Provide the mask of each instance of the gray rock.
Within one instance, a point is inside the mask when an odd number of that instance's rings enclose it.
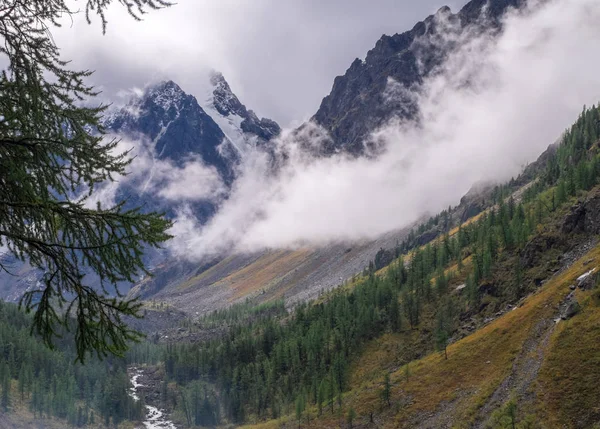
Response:
[[[564,299],[560,306],[560,319],[565,320],[569,319],[575,315],[579,312],[581,308],[578,302],[575,297],[575,292],[571,291]]]
[[[565,320],[569,319],[576,315],[580,310],[580,306],[578,302],[575,300],[573,300],[567,304],[562,313],[561,316],[562,319]]]
[[[595,284],[596,278],[597,277],[592,274],[594,274],[596,270],[595,268],[591,270],[580,276],[577,280],[577,287],[583,290],[589,290],[593,288]]]
[[[583,201],[579,201],[569,209],[570,211],[563,221],[562,228],[562,232],[566,234],[577,233],[600,234],[600,190],[596,190]]]
[[[418,105],[410,92],[417,89],[426,77],[436,72],[446,59],[452,48],[448,42],[440,42],[437,36],[441,31],[445,31],[445,25],[439,22],[448,22],[459,31],[470,25],[480,25],[482,10],[485,15],[485,24],[495,28],[500,27],[502,17],[508,8],[521,6],[524,0],[473,0],[459,12],[453,15],[449,8],[443,8],[423,21],[416,24],[412,30],[391,36],[383,35],[377,42],[374,48],[368,52],[364,61],[357,58],[351,65],[343,76],[336,77],[330,94],[324,98],[313,120],[329,132],[332,140],[321,149],[324,153],[329,154],[344,151],[357,155],[361,154],[366,150],[377,150],[377,144],[369,140],[369,136],[373,130],[387,122],[392,118],[413,120],[418,114]],[[394,96],[390,97],[390,78],[397,86]]]

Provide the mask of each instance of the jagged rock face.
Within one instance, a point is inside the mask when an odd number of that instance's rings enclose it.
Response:
[[[435,17],[431,16],[416,25],[408,32],[391,36],[384,35],[368,53],[364,61],[357,58],[343,76],[336,77],[330,94],[324,98],[319,109],[312,119],[330,133],[332,140],[321,149],[326,154],[343,151],[358,155],[364,153],[366,140],[368,134],[394,117],[409,119],[415,118],[418,110],[413,98],[409,95],[386,97],[386,91],[390,77],[404,88],[411,90],[422,83],[423,79],[435,70],[445,57],[447,47],[429,43],[425,44],[413,43],[423,36],[435,34],[438,30]],[[486,25],[499,26],[500,18],[510,6],[519,7],[526,0],[472,0],[459,13],[453,15],[448,7],[441,8],[436,15],[441,15],[463,27],[477,22],[485,5],[489,21]]]
[[[142,135],[151,140],[154,146],[154,154],[157,159],[169,159],[180,165],[192,155],[198,155],[206,165],[215,167],[225,182],[230,184],[234,177],[234,166],[239,160],[239,154],[234,150],[229,150],[224,157],[222,144],[226,141],[226,136],[217,124],[201,107],[194,96],[186,94],[175,82],[169,81],[152,86],[139,98],[133,100],[124,108],[107,118],[106,125],[108,129],[116,133],[135,137]]]
[[[553,248],[560,249],[565,245],[565,238],[555,234],[549,234],[545,235],[539,235],[535,237],[527,243],[521,252],[521,265],[526,268],[530,268],[535,266],[540,263],[541,257],[548,251]]]
[[[587,197],[585,201],[580,201],[571,207],[569,212],[563,221],[562,228],[562,232],[565,234],[576,233],[586,233],[592,235],[600,234],[600,191],[596,191]]]
[[[176,166],[181,166],[190,158],[199,159],[207,166],[215,168],[226,187],[230,187],[235,179],[236,167],[250,148],[258,144],[266,145],[269,140],[280,133],[280,128],[275,122],[268,119],[259,119],[252,110],[248,110],[239,100],[220,73],[213,73],[205,86],[205,93],[200,96],[198,101],[194,96],[185,93],[178,85],[171,81],[162,82],[147,88],[143,94],[134,98],[123,108],[107,117],[104,124],[108,130],[125,137],[137,138],[142,137],[151,142],[152,155],[155,159],[172,161]],[[175,207],[167,202],[158,200],[151,195],[139,193],[133,183],[120,187],[120,197],[128,200],[131,205],[148,207],[163,210],[169,215],[173,215]],[[191,205],[196,216],[202,222],[208,220],[217,209],[214,201],[194,201]]]
[[[276,122],[266,118],[259,119],[253,111],[246,108],[232,91],[229,85],[221,73],[215,72],[210,76],[210,81],[212,88],[212,93],[208,95],[204,106],[210,115],[210,110],[214,109],[226,122],[221,124],[223,130],[233,142],[237,144],[235,135],[241,135],[241,139],[247,143],[254,137],[256,138],[256,143],[260,144],[268,141],[277,136],[282,131]],[[218,122],[223,122],[213,114],[212,117]]]

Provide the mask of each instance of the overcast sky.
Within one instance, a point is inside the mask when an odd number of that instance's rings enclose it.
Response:
[[[96,70],[93,82],[104,90],[105,98],[114,99],[120,91],[133,87],[142,87],[150,81],[167,78],[173,79],[189,92],[199,96],[204,81],[202,77],[207,69],[213,68],[222,72],[242,102],[262,116],[273,118],[284,126],[305,119],[315,113],[323,97],[329,93],[335,76],[343,74],[355,57],[363,58],[382,34],[392,34],[409,30],[418,22],[444,5],[448,5],[456,12],[467,0],[179,0],[178,4],[169,9],[148,14],[143,22],[133,22],[122,9],[113,7],[109,12],[108,34],[102,37],[98,20],[88,27],[81,16],[54,33],[66,59],[73,59],[76,66]]]
[[[305,136],[285,131],[273,142],[290,154],[285,167],[274,176],[267,157],[259,149],[244,157],[239,175],[227,200],[220,202],[218,213],[205,225],[200,225],[189,212],[187,203],[214,195],[218,200],[221,188],[204,164],[192,160],[183,167],[152,162],[151,146],[141,141],[126,142],[141,151],[132,170],[139,176],[156,176],[173,181],[163,189],[153,189],[161,196],[179,204],[170,247],[181,256],[199,259],[233,249],[243,251],[304,246],[372,238],[454,204],[477,182],[502,182],[518,174],[525,164],[532,161],[574,121],[584,104],[590,105],[600,100],[600,2],[596,0],[530,1],[530,7],[506,15],[502,32],[495,37],[473,30],[455,31],[442,15],[436,17],[444,30],[432,35],[432,42],[448,48],[448,58],[438,72],[425,79],[414,96],[423,120],[417,125],[392,120],[371,136],[386,149],[385,156],[353,159],[341,155],[312,159],[298,149],[298,139],[311,138],[311,144],[319,144],[320,131],[313,123],[304,128]],[[335,76],[343,73],[355,57],[363,57],[383,33],[403,32],[440,7],[438,1],[381,0],[376,2],[297,0],[254,0],[245,2],[229,0],[187,0],[169,10],[154,13],[141,23],[133,22],[122,12],[109,17],[108,35],[101,38],[99,26],[75,25],[57,34],[58,43],[77,66],[98,69],[94,82],[104,88],[106,97],[114,99],[119,92],[161,78],[172,78],[191,94],[201,95],[206,68],[221,69],[240,98],[250,107],[287,125],[312,115],[330,89]],[[385,91],[392,104],[406,96],[406,90],[391,79]],[[455,11],[461,5],[449,4]]]

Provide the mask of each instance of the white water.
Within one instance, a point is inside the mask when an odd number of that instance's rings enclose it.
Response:
[[[146,404],[147,413],[146,414],[146,419],[143,423],[146,429],[177,429],[175,425],[165,417],[164,412],[155,407]],[[142,374],[142,370],[132,367],[133,373],[131,380],[132,387],[130,389],[129,393],[132,398],[137,401],[139,400],[138,388],[144,386],[138,381]]]

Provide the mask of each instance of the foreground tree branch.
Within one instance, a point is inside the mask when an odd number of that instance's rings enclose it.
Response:
[[[99,185],[125,174],[131,160],[128,152],[117,153],[117,140],[105,140],[101,118],[106,106],[82,107],[82,100],[88,105],[97,92],[84,81],[92,72],[71,70],[61,57],[50,33],[51,28],[60,26],[60,21],[78,12],[69,8],[65,0],[0,0],[0,55],[8,66],[0,72],[0,247],[7,249],[16,258],[42,271],[41,288],[26,292],[20,305],[34,313],[32,329],[48,346],[65,329],[74,331],[78,358],[82,362],[89,352],[101,357],[110,353],[122,355],[129,341],[139,339],[140,334],[129,329],[123,320],[123,316],[139,317],[140,303],[121,296],[117,287],[120,282],[133,282],[147,273],[143,259],[145,249],[158,247],[170,237],[166,232],[172,224],[159,213],[144,213],[138,208],[125,208],[125,201],[107,208],[100,205],[90,208],[89,200]],[[148,10],[171,6],[166,0],[115,0],[137,21]],[[104,33],[107,25],[105,11],[114,0],[88,0],[81,2],[88,22],[98,16]],[[98,278],[99,287],[92,287],[92,278]]]

